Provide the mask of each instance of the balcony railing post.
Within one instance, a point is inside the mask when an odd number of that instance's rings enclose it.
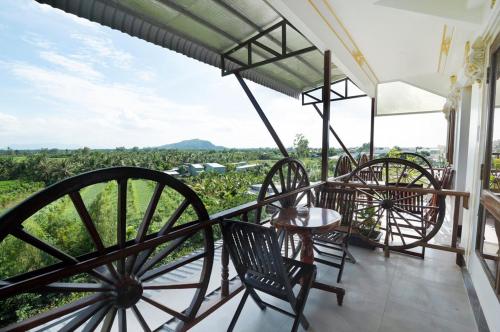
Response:
[[[458,233],[458,229],[460,212],[460,205],[461,197],[459,196],[455,196],[454,198],[454,202],[453,223],[452,232],[451,247],[453,248],[457,248]],[[461,267],[464,265],[464,259],[462,254],[458,253],[456,255],[456,264]]]
[[[226,298],[229,294],[229,254],[227,250],[224,245],[223,245],[221,253],[221,266],[222,264],[221,271],[221,296]]]

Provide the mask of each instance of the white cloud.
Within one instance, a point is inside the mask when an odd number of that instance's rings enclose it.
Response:
[[[108,38],[81,34],[71,34],[72,38],[81,42],[81,55],[86,57],[90,61],[100,61],[104,58],[106,60],[108,65],[112,65],[119,68],[125,69],[129,69],[133,61],[134,57],[130,54],[116,48],[112,40]]]
[[[79,75],[83,75],[83,77],[92,78],[97,78],[102,77],[101,73],[95,70],[91,64],[85,63],[62,55],[52,51],[40,51],[40,57],[45,60],[51,63],[59,66],[66,70],[74,73]]]

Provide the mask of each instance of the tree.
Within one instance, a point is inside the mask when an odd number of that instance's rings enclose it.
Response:
[[[309,157],[309,145],[308,147],[309,142],[305,137],[303,134],[297,134],[295,137],[293,144],[295,152],[296,153],[298,158],[305,158]]]

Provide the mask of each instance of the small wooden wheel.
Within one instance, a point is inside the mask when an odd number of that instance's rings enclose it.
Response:
[[[334,172],[334,176],[337,177],[350,173],[352,170],[352,162],[348,156],[347,155],[344,155],[340,156],[336,164],[335,170]]]
[[[294,190],[310,186],[309,178],[303,165],[299,160],[292,158],[284,158],[276,163],[271,169],[267,175],[263,183],[258,196],[258,201],[262,201],[267,198],[277,195],[284,194]],[[271,214],[277,213],[284,208],[294,207],[300,204],[310,205],[312,192],[308,190],[297,194],[292,195],[270,204],[269,210]],[[280,229],[278,236],[283,248],[285,257],[295,257],[300,253],[301,243],[297,235],[287,234]],[[262,217],[262,209],[257,210],[257,220],[260,221]]]
[[[374,245],[383,247],[387,249],[406,249],[415,247],[430,240],[440,230],[445,214],[445,202],[442,196],[418,192],[407,191],[403,189],[408,188],[416,190],[422,188],[440,190],[440,184],[431,174],[422,167],[412,162],[403,159],[391,158],[374,159],[358,167],[346,178],[345,182],[357,183],[364,188],[356,188],[357,198],[353,226],[364,239]],[[391,186],[395,189],[387,189]]]
[[[158,171],[131,167],[117,167],[90,172],[64,180],[34,195],[0,217],[0,247],[13,240],[19,248],[32,248],[40,252],[52,262],[15,275],[2,275],[0,283],[0,301],[27,293],[53,294],[66,299],[63,304],[31,318],[9,325],[5,329],[24,330],[50,327],[55,330],[72,331],[77,329],[109,331],[113,328],[120,331],[154,330],[171,318],[177,318],[179,328],[194,318],[204,298],[210,277],[213,260],[213,238],[211,226],[188,232],[188,228],[208,219],[208,214],[202,202],[192,190],[177,179]],[[57,246],[49,237],[36,237],[31,230],[36,230],[40,213],[62,199],[76,212],[67,226],[86,234],[89,248],[87,252],[78,252],[70,238],[64,245]],[[99,184],[110,186],[110,197],[115,197],[108,212],[113,211],[112,215],[105,214],[105,222],[114,226],[106,233],[101,231],[103,220],[96,220],[84,201],[89,189]],[[136,221],[131,220],[132,201],[127,198],[135,195],[132,183],[149,184],[150,194],[144,201],[144,212]],[[26,252],[13,252],[11,259],[25,260]],[[192,271],[188,276],[185,268],[189,263]],[[52,229],[54,235],[59,229]],[[179,280],[175,280],[175,275],[180,276]]]

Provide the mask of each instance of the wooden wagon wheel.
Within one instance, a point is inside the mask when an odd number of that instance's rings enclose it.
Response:
[[[408,152],[402,152],[400,153],[399,153],[398,157],[405,160],[411,161],[425,168],[434,176],[434,170],[431,163],[428,159],[421,155],[416,153]]]
[[[344,155],[340,156],[336,164],[335,170],[334,172],[334,176],[337,177],[350,173],[352,170],[352,163],[350,159],[347,155]]]
[[[407,249],[415,247],[430,240],[440,230],[445,214],[445,201],[442,196],[417,192],[404,191],[405,187],[414,189],[423,188],[440,190],[440,184],[431,174],[422,167],[412,162],[403,159],[391,158],[383,158],[370,161],[352,171],[352,172],[344,181],[358,184],[364,188],[355,188],[357,195],[354,223],[354,227],[365,240],[376,246],[380,246],[389,249]],[[387,189],[387,187],[396,187],[404,190]],[[366,180],[366,174],[371,174],[370,180]]]
[[[361,154],[358,160],[358,165],[361,165],[367,163],[370,159],[368,155],[364,153],[362,154]]]
[[[71,301],[56,308],[6,327],[6,330],[25,330],[49,326],[62,331],[72,331],[78,328],[84,331],[91,331],[98,328],[102,331],[119,330],[152,330],[173,317],[179,320],[178,330],[195,317],[206,293],[213,263],[213,234],[210,226],[187,232],[188,228],[208,219],[208,214],[202,202],[192,190],[180,181],[161,172],[136,167],[119,167],[93,171],[64,180],[34,195],[0,217],[0,245],[9,239],[36,248],[46,255],[54,258],[54,263],[12,276],[4,276],[0,282],[0,301],[25,293],[72,295]],[[71,255],[71,249],[56,247],[53,243],[30,234],[26,227],[35,220],[37,213],[54,202],[68,197],[75,209],[75,219],[88,234],[91,251],[81,255]],[[113,243],[104,243],[103,236],[82,198],[82,190],[99,183],[112,184],[116,190],[116,228],[113,232]],[[151,185],[152,193],[141,220],[132,229],[127,214],[127,184],[139,180]],[[191,262],[199,267],[187,280],[172,281],[170,277]],[[160,207],[164,193],[178,197],[179,206],[171,208],[171,214]],[[187,252],[186,246],[197,246],[196,250]],[[185,299],[173,304],[172,297]],[[16,253],[21,260],[22,253]]]
[[[309,186],[310,184],[307,172],[302,164],[299,160],[292,158],[284,158],[276,163],[270,170],[265,179],[260,190],[257,201],[261,201],[268,197],[287,193],[294,190]],[[284,208],[295,207],[305,200],[305,205],[310,205],[312,192],[308,190],[300,193],[289,196],[270,204],[270,213],[273,214]],[[283,249],[285,257],[295,257],[300,253],[301,243],[299,237],[291,234],[287,234],[283,231],[279,231],[279,239]],[[262,209],[258,209],[257,214],[257,220],[260,221],[262,217]]]

